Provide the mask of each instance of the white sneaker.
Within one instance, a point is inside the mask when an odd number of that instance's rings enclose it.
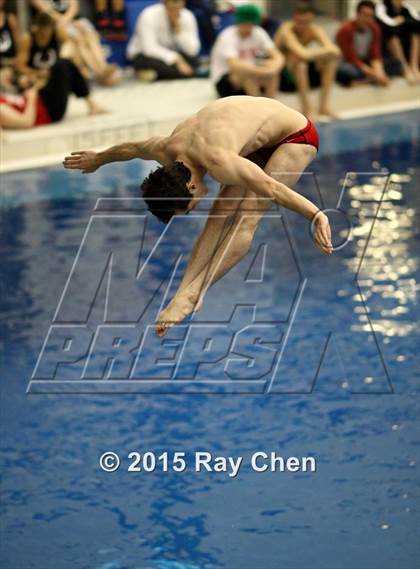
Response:
[[[158,74],[155,70],[151,69],[143,69],[145,70],[140,70],[136,72],[136,76],[139,81],[146,82],[152,82],[156,80],[158,76]]]

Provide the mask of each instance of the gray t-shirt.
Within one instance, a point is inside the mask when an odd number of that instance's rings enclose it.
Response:
[[[362,30],[356,30],[355,37],[355,50],[357,55],[360,59],[365,60],[369,59],[370,50],[372,42],[373,34],[372,30],[370,28],[366,28]]]

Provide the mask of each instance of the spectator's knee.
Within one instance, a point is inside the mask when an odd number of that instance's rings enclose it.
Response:
[[[307,72],[308,70],[309,65],[308,62],[302,59],[298,59],[294,64],[293,66],[293,70],[298,73],[301,72]]]

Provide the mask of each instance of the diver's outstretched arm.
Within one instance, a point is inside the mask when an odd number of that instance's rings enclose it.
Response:
[[[94,172],[101,166],[109,163],[121,161],[126,161],[138,158],[145,160],[155,160],[161,163],[165,159],[162,142],[165,138],[156,136],[140,142],[129,142],[116,145],[100,152],[90,151],[78,151],[72,152],[70,156],[66,156],[63,162],[64,167],[68,169],[79,169],[85,174]]]

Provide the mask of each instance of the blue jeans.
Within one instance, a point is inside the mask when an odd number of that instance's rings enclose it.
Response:
[[[359,67],[351,63],[345,61],[341,61],[338,66],[337,71],[337,81],[342,85],[348,87],[352,82],[366,79],[366,76]],[[389,76],[394,76],[401,75],[402,69],[399,61],[391,59],[387,59],[383,61],[385,73]]]

